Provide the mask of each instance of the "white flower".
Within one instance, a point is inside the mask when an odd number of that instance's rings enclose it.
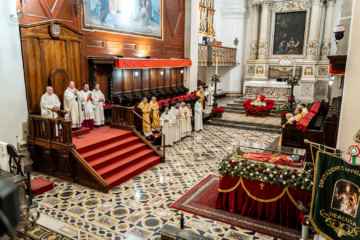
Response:
[[[271,169],[267,168],[267,171],[270,172],[270,170]]]
[[[253,173],[250,173],[250,176],[253,176]]]
[[[301,189],[304,189],[304,186],[301,186]]]
[[[294,183],[294,186],[296,186],[296,183]]]
[[[256,172],[256,175],[260,174],[258,173],[260,172]]]
[[[280,175],[280,178],[283,178],[283,175]]]
[[[292,175],[292,178],[295,178],[295,175]]]
[[[246,167],[249,169],[250,169],[250,166]]]
[[[230,167],[230,164],[226,165],[229,167]]]
[[[313,185],[313,182],[311,182],[311,185]]]
[[[244,172],[240,172],[241,176],[243,173]]]
[[[265,177],[264,180],[267,180],[267,177]]]
[[[231,171],[231,174],[234,174],[234,171]]]
[[[272,179],[273,175],[272,174],[269,175]]]
[[[284,186],[286,183],[284,180],[283,182]]]
[[[308,182],[309,181],[306,177],[305,180],[305,182]]]
[[[277,171],[274,171],[274,174],[277,174]]]
[[[251,167],[254,167],[256,165],[252,164],[251,163]]]

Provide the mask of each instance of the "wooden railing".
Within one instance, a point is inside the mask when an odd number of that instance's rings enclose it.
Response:
[[[216,66],[216,58],[218,58],[218,66],[235,66],[236,64],[236,53],[237,49],[236,48],[232,48],[220,46],[210,45],[199,44],[198,47],[198,60],[199,66]]]
[[[129,107],[118,106],[114,106],[113,108],[112,106],[112,122],[111,127],[120,129],[129,130],[131,131],[135,126],[134,125],[134,119],[133,108]]]
[[[51,118],[47,118],[37,115],[29,115],[29,136],[30,140],[52,144],[57,144],[72,145],[72,134],[71,121],[60,119]]]
[[[133,112],[134,116],[135,115],[143,121],[143,123],[150,125],[152,129],[153,129],[158,132],[161,136],[162,137],[161,146],[163,149],[163,154],[162,154],[150,143],[134,128],[133,127],[133,132],[145,143],[157,154],[161,157],[161,162],[164,163],[165,161],[165,134],[164,134],[149,122],[146,120],[144,118],[134,111]]]

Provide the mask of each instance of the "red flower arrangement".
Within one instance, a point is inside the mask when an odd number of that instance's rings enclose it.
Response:
[[[250,104],[254,101],[251,99],[247,99],[243,104],[245,111],[247,115],[251,115],[255,116],[260,114],[264,117],[269,114],[270,110],[272,110],[274,107],[275,101],[271,99],[266,99],[266,96],[262,95],[256,96],[259,97],[261,101],[265,101],[266,105],[261,107],[257,106],[253,106]]]
[[[222,116],[225,111],[223,108],[219,107],[215,108],[212,110],[213,115],[215,115],[217,117],[222,117]]]
[[[286,115],[288,112],[284,111],[283,112],[282,111],[280,115],[281,119],[281,125],[285,124],[287,122]]]

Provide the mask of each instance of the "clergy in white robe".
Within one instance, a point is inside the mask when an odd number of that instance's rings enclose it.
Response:
[[[69,113],[65,115],[65,119],[67,120],[71,120],[72,122],[72,128],[78,128],[80,127],[82,122],[83,122],[83,114],[81,108],[81,100],[79,96],[78,95],[78,91],[75,87],[74,82],[70,81],[69,86],[64,93],[64,110],[68,112]]]
[[[161,115],[160,120],[160,124],[162,128],[162,132],[165,136],[165,143],[162,143],[162,145],[168,146],[172,146],[173,144],[173,127],[175,123],[175,116],[171,113],[169,111],[169,107],[165,107],[165,112]]]
[[[211,107],[213,104],[214,96],[213,98],[214,92],[214,83],[211,83],[208,89],[209,94],[209,98],[207,99],[209,99],[208,103]]]
[[[101,92],[99,84],[96,84],[94,89],[92,93],[92,97],[94,108],[94,126],[97,127],[104,126],[105,123],[104,110],[105,97],[103,93]]]
[[[198,131],[203,130],[203,121],[202,117],[203,107],[201,105],[201,99],[199,98],[196,103],[194,107],[195,114],[194,123],[195,127],[195,131]]]
[[[41,97],[40,105],[41,109],[41,116],[46,117],[52,118],[56,118],[58,117],[57,113],[55,113],[48,109],[60,109],[61,104],[57,95],[53,93],[53,88],[50,86],[49,85],[46,89],[46,93]]]
[[[179,106],[180,105],[176,104],[175,105],[171,107],[170,113],[172,113],[175,118],[175,122],[173,126],[173,132],[172,134],[173,138],[173,142],[177,142],[181,140],[180,129],[180,121]]]
[[[186,131],[187,136],[190,136],[191,135],[192,127],[191,123],[192,113],[191,104],[187,104],[188,112],[187,116],[186,114],[186,119],[187,133]]]
[[[92,102],[92,93],[89,89],[89,85],[86,83],[84,83],[83,86],[83,90],[80,91],[80,95],[82,106],[84,116],[84,120],[82,123],[82,127],[86,127],[92,129],[94,128],[94,108],[95,108]]]
[[[184,102],[182,102],[180,108],[180,134],[181,138],[183,138],[187,136],[187,123],[186,116],[188,112],[188,110]]]

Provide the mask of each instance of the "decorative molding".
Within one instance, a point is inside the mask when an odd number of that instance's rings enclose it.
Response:
[[[314,75],[314,70],[312,66],[305,66],[304,69],[304,75],[310,76],[308,75]]]
[[[257,66],[256,69],[256,74],[264,74],[264,66]]]
[[[258,50],[258,43],[257,41],[253,41],[252,43],[251,41],[250,48],[250,59],[254,59],[253,60],[257,58]]]
[[[274,11],[281,12],[286,12],[298,11],[309,10],[307,9],[311,8],[311,2],[309,1],[297,1],[295,2],[275,2],[274,1],[272,10]]]
[[[322,58],[325,59],[323,58],[327,59],[327,56],[331,55],[330,54],[331,45],[331,41],[323,41],[323,43],[321,45],[321,58]]]
[[[318,75],[323,76],[327,76],[328,74],[328,69],[329,67],[325,65],[326,66],[319,66],[319,68]]]
[[[301,84],[301,96],[306,97],[311,97],[313,96],[312,91],[313,93],[313,85],[311,84]]]
[[[247,68],[248,73],[250,74],[254,74],[255,72],[255,65],[248,65]]]
[[[327,86],[329,85],[325,84],[316,84],[315,87],[315,95],[318,96],[326,96],[327,94],[326,95],[327,91]]]
[[[258,54],[258,58],[261,59],[267,59],[269,54],[269,42],[266,40],[260,40]]]
[[[318,56],[319,46],[319,41],[317,40],[309,40],[307,44],[307,51],[306,51],[308,59],[309,58],[316,58]]]

